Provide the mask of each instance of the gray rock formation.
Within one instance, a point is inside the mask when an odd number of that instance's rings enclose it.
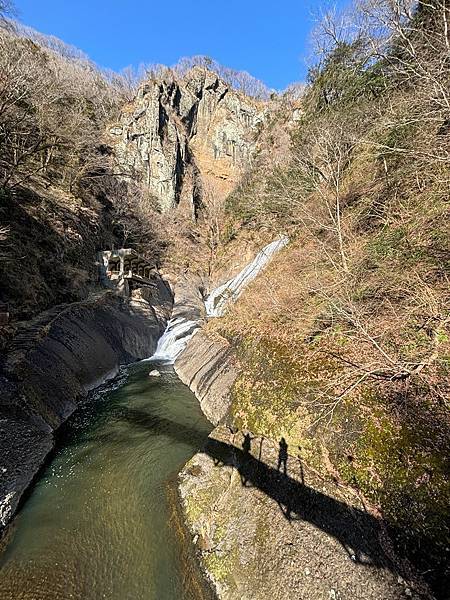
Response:
[[[187,347],[174,363],[175,370],[182,381],[193,391],[200,403],[202,410],[208,419],[215,425],[222,421],[226,416],[231,405],[230,392],[231,388],[237,376],[237,371],[234,364],[229,343],[223,338],[217,335],[212,335],[200,329],[188,343]]]
[[[256,149],[256,141],[265,116],[265,105],[233,90],[213,73],[201,67],[194,67],[182,78],[149,79],[140,88],[134,101],[124,108],[117,122],[111,125],[109,132],[110,142],[121,170],[144,183],[159,200],[162,208],[166,210],[180,205],[195,213],[200,204],[206,189],[222,196],[229,192],[238,180],[243,168],[248,166]]]
[[[159,278],[155,288],[145,288],[128,301],[108,291],[93,299],[54,308],[23,327],[18,333],[10,350],[0,381],[0,531],[11,519],[23,493],[38,471],[54,444],[53,432],[66,420],[91,389],[118,372],[119,366],[150,356],[154,352],[158,339],[164,330],[172,308],[172,296],[169,286]]]

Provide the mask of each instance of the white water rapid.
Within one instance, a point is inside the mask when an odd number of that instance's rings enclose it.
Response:
[[[159,340],[155,353],[150,360],[155,361],[160,361],[173,363],[177,357],[185,347],[190,338],[194,335],[201,325],[201,320],[190,320],[183,317],[177,317],[169,320],[165,331]]]
[[[261,271],[275,254],[285,246],[289,241],[286,235],[265,246],[247,266],[234,277],[211,292],[205,301],[206,316],[211,317],[219,317],[224,315],[229,304],[237,300],[245,288]],[[202,319],[192,320],[180,316],[170,320],[164,333],[160,339],[155,353],[149,360],[154,361],[160,361],[173,363],[177,357],[184,349],[190,339],[202,325]]]

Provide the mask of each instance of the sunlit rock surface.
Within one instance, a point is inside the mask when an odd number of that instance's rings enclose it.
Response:
[[[179,477],[179,487],[186,518],[201,558],[201,563],[221,600],[300,600],[355,600],[397,600],[409,598],[422,598],[414,584],[407,583],[402,575],[408,572],[407,566],[396,558],[382,523],[355,494],[348,489],[321,479],[304,464],[298,448],[287,449],[293,454],[284,455],[277,442],[240,432],[234,433],[222,425],[214,430],[203,451],[195,455],[184,468]]]
[[[182,381],[193,391],[200,403],[203,412],[212,423],[217,424],[226,416],[231,404],[229,391],[237,376],[237,371],[234,363],[230,346],[226,340],[217,335],[213,336],[200,329],[188,343],[185,351],[181,353],[175,362],[175,370]]]
[[[188,211],[195,212],[200,205],[204,195],[213,191],[223,198],[238,181],[243,169],[249,166],[257,146],[257,139],[265,117],[265,104],[234,91],[215,74],[202,67],[194,67],[183,78],[168,80],[148,79],[139,89],[136,98],[123,109],[117,123],[110,125],[109,139],[117,160],[124,172],[142,181],[158,199],[164,210],[180,205]]]

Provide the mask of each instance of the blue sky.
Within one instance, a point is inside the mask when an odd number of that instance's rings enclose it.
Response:
[[[141,63],[160,63],[172,65],[181,57],[202,54],[210,56],[226,66],[248,71],[274,89],[282,89],[291,82],[305,79],[307,70],[308,39],[315,15],[324,3],[319,0],[281,0],[269,2],[265,0],[182,0],[146,0],[14,0],[19,20],[43,33],[52,34],[83,50],[100,66],[119,70],[129,65],[137,66]],[[338,0],[337,4],[343,4],[343,0]]]

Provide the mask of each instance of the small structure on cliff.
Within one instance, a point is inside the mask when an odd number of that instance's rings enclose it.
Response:
[[[131,249],[122,249],[102,251],[98,252],[99,280],[101,285],[108,288],[115,288],[128,295],[130,288],[130,284],[136,286],[156,286],[152,279],[152,275],[155,271],[155,266],[144,258],[139,256],[137,252]]]

